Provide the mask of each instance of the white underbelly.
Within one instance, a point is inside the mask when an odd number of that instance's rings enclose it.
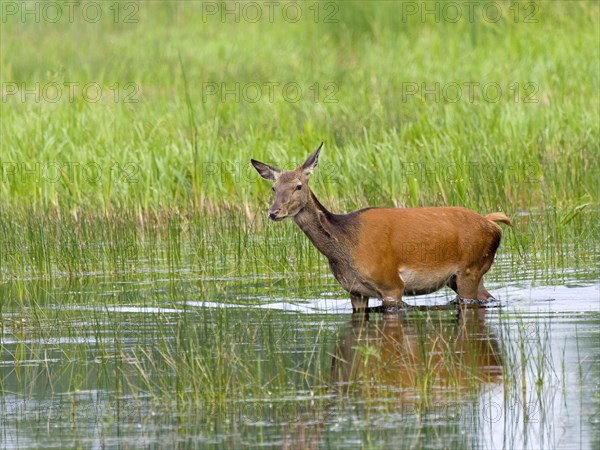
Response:
[[[447,284],[450,279],[454,274],[454,270],[436,271],[422,270],[424,271],[402,268],[399,271],[399,275],[404,283],[404,292],[409,295],[418,295],[433,292]]]

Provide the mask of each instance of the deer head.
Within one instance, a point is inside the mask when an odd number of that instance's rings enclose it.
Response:
[[[289,171],[282,170],[252,159],[251,161],[253,165],[258,172],[264,179],[274,181],[273,190],[275,193],[275,200],[269,211],[269,216],[272,220],[277,221],[283,220],[287,217],[293,217],[299,213],[306,205],[310,198],[309,177],[317,165],[319,154],[324,143],[322,143],[306,160],[302,165],[293,170]]]

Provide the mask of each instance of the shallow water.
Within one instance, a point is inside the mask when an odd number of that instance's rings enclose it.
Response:
[[[173,284],[173,278],[147,280],[144,274],[128,278],[100,275],[81,282],[66,279],[11,281],[0,286],[3,300],[2,332],[0,441],[5,448],[121,447],[129,448],[170,443],[205,447],[330,448],[600,448],[600,287],[587,277],[574,273],[572,280],[559,286],[537,285],[528,280],[488,284],[499,300],[497,308],[457,311],[454,307],[353,317],[350,302],[329,277],[321,288],[301,296],[284,296],[285,286],[270,290],[261,286],[261,281],[243,277],[202,280],[204,288],[198,290],[191,276]],[[445,305],[454,298],[450,292],[442,291],[428,296],[408,298],[409,304],[425,306]],[[183,376],[176,363],[197,349],[200,370]],[[213,367],[224,372],[210,378],[224,387],[209,385],[192,388],[194,377]],[[163,354],[183,348],[168,365]],[[231,363],[218,363],[231,356]],[[144,370],[151,383],[143,381]]]

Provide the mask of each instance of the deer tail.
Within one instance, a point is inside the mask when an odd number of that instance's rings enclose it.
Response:
[[[485,216],[488,220],[495,222],[501,222],[511,227],[513,226],[513,225],[510,219],[504,214],[500,212],[494,212],[496,213],[491,213]]]

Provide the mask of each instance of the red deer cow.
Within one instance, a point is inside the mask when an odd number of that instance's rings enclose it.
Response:
[[[495,222],[502,222],[512,227],[511,221],[504,214],[497,212],[483,216],[462,207],[374,208],[368,208],[346,214],[333,214],[322,205],[309,187],[309,178],[316,166],[323,142],[302,165],[291,171],[282,170],[252,159],[252,164],[263,178],[274,181],[275,200],[269,211],[269,217],[276,222],[291,217],[321,253],[327,257],[331,271],[343,288],[350,293],[353,310],[358,311],[367,308],[370,296],[381,299],[384,308],[409,308],[402,300],[404,294],[417,295],[434,292],[447,285],[458,294],[459,303],[465,300],[489,301],[493,298],[483,285],[482,277],[490,269],[503,232]]]

